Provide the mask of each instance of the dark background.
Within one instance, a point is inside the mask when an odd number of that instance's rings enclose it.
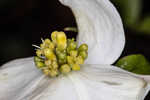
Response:
[[[64,27],[71,26],[76,26],[75,20],[72,13],[68,8],[61,5],[58,1],[59,0],[1,0],[0,3],[0,65],[1,65],[13,59],[32,56],[34,55],[34,47],[32,47],[32,44],[38,44],[41,42],[40,39],[41,37],[45,38],[46,37],[50,37],[50,33],[55,30],[63,30]],[[136,34],[137,32],[128,28],[125,28],[126,38],[126,44],[125,49],[122,55],[123,56],[125,56],[131,54],[143,54],[149,61],[150,59],[150,35],[142,35]],[[150,13],[150,9],[149,5],[148,0],[143,0],[143,6],[142,15],[140,16],[144,16]],[[144,100],[149,100],[150,96],[150,95]],[[72,34],[70,35],[74,36],[76,35]]]

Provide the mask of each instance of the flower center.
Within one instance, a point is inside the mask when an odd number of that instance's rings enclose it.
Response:
[[[34,58],[35,66],[36,64],[37,68],[41,70],[44,74],[48,76],[53,77],[57,76],[61,74],[66,74],[72,71],[76,71],[80,70],[80,65],[83,64],[88,55],[88,48],[87,44],[83,44],[78,47],[77,48],[77,44],[73,38],[71,39],[67,39],[67,37],[64,32],[61,32],[55,31],[51,33],[51,39],[53,40],[48,39],[42,40],[42,42],[39,46],[33,45],[38,48],[36,51],[36,56]]]

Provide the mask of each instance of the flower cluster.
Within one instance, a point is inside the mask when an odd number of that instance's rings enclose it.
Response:
[[[85,44],[80,45],[78,49],[77,46],[77,44],[73,38],[68,40],[64,32],[62,32],[54,31],[53,33],[52,31],[51,38],[53,40],[48,39],[42,40],[42,43],[41,43],[39,48],[36,51],[36,56],[34,58],[35,63],[37,67],[37,68],[41,69],[44,74],[49,76],[52,77],[58,76],[61,73],[66,74],[73,70],[76,71],[80,70],[80,65],[84,63],[84,61],[87,57],[88,53],[88,46]]]

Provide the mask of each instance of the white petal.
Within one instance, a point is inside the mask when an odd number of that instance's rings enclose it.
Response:
[[[122,69],[117,67],[113,67],[114,70],[118,71],[131,75],[142,79],[147,82],[147,85],[144,95],[141,96],[141,98],[144,98],[142,100],[144,99],[145,95],[146,96],[150,89],[150,75],[142,75],[133,73]]]
[[[107,65],[83,65],[81,71],[69,73],[68,75],[60,76],[56,78],[50,78],[46,77],[38,70],[36,68],[33,63],[33,58],[29,58],[27,59],[23,59],[14,61],[4,65],[0,70],[0,100],[143,100],[149,89],[148,83],[142,79],[138,78],[135,76],[127,72],[115,67]]]
[[[27,58],[25,59],[21,59],[13,61],[10,62],[6,64],[1,67],[0,68],[0,100],[17,100],[18,96],[19,96],[26,94],[27,91],[28,93],[28,90],[32,90],[32,88],[34,88],[32,81],[33,82],[34,80],[34,84],[37,84],[43,76],[41,72],[38,70],[37,69],[34,65],[33,58]]]
[[[126,72],[120,69],[113,66],[101,65],[85,65],[85,69],[84,67],[81,71],[82,72],[74,73],[70,76],[73,81],[74,79],[74,83],[77,89],[78,93],[81,97],[79,97],[83,99],[77,99],[80,100],[144,100],[144,98],[148,92],[150,88],[149,83],[148,83],[144,80]],[[87,92],[82,92],[85,91]],[[87,98],[89,99],[86,99]]]
[[[147,93],[150,88],[149,89],[149,84],[144,80],[140,78],[138,78],[123,71],[123,70],[113,67],[115,66],[99,65],[83,65],[81,71],[69,73],[68,75],[55,78],[55,81],[51,82],[50,82],[49,86],[47,83],[47,88],[42,92],[38,94],[34,97],[34,100],[143,100]],[[27,99],[31,99],[33,98],[29,98]],[[39,89],[35,90],[38,91],[38,90]]]
[[[125,42],[123,26],[119,15],[115,8],[109,0],[60,0],[61,3],[71,8],[75,16],[77,23],[79,31],[78,38],[77,40],[79,44],[86,43],[88,44],[89,48],[89,56],[86,62],[88,64],[111,64],[115,62],[120,55],[124,47]]]
[[[63,77],[61,76],[57,78],[50,78],[45,76],[35,67],[34,63],[33,58],[26,58],[28,59],[23,59],[12,61],[11,62],[6,64],[0,68],[0,100],[77,100],[77,96],[71,81],[66,77]]]

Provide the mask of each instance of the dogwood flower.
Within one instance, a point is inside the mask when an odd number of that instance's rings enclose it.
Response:
[[[120,16],[119,15],[115,8],[109,0],[60,0],[61,3],[71,8],[75,16],[77,23],[79,31],[78,38],[77,36],[77,41],[79,45],[83,43],[88,44],[89,50],[88,49],[89,55],[86,61],[82,66],[80,71],[75,72],[71,72],[66,75],[61,75],[54,78],[50,78],[44,75],[41,71],[36,68],[34,64],[33,57],[29,58],[25,58],[12,61],[3,65],[0,69],[0,100],[144,100],[144,98],[147,94],[150,88],[149,84],[150,80],[150,76],[144,76],[131,73],[123,70],[112,65],[116,61],[120,55],[124,47],[125,41],[123,27]]]

